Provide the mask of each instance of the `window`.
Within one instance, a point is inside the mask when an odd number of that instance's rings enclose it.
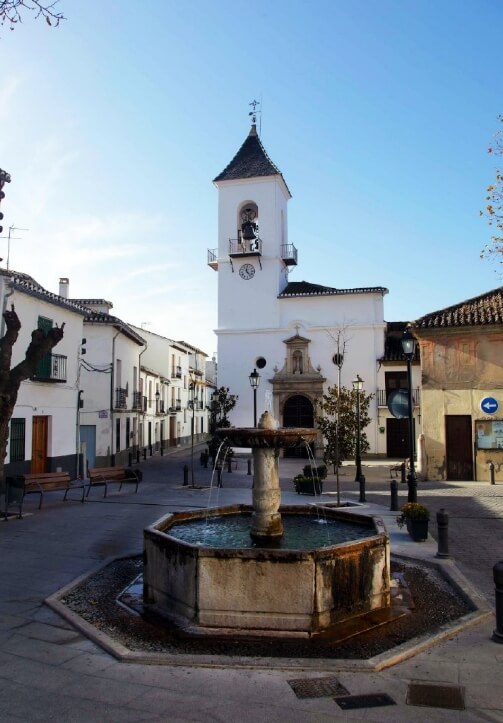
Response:
[[[116,452],[118,452],[121,448],[121,441],[120,437],[121,429],[121,420],[117,418],[116,423]]]
[[[25,418],[12,418],[10,425],[10,462],[24,461],[25,457]]]

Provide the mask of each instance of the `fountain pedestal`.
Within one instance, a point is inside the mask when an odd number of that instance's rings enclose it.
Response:
[[[250,533],[251,537],[257,539],[277,538],[283,536],[283,527],[279,510],[281,499],[281,495],[279,483],[278,456],[278,450],[269,448],[255,448],[253,452],[254,466],[254,481],[252,493],[252,503],[254,511],[252,515]]]

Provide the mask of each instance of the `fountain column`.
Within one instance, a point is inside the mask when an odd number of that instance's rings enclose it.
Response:
[[[273,446],[269,447],[253,447],[254,471],[254,478],[252,494],[252,500],[253,510],[250,533],[252,538],[280,538],[283,534],[283,527],[280,513],[278,512],[281,500],[281,494],[279,482],[279,471],[278,464],[279,450]],[[265,412],[261,417],[258,425],[258,429],[269,429],[274,430],[276,427],[275,420],[269,412]]]

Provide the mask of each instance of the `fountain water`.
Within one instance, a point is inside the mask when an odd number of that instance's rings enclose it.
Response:
[[[390,605],[390,573],[389,540],[383,525],[377,518],[336,509],[324,508],[328,525],[355,529],[341,541],[330,543],[325,525],[317,525],[318,515],[313,506],[280,507],[281,498],[278,465],[279,449],[313,442],[316,436],[316,429],[279,428],[270,412],[264,412],[257,428],[231,428],[219,430],[219,436],[226,439],[235,447],[252,448],[254,460],[254,477],[251,506],[241,505],[194,512],[184,512],[167,515],[144,531],[144,605],[147,610],[170,619],[185,629],[199,633],[311,636],[340,622]],[[305,528],[306,520],[310,527],[308,543],[295,541],[282,548],[284,525],[289,528],[292,522]],[[249,541],[243,540],[235,547],[229,539],[229,528],[233,528],[236,518],[249,524]],[[207,544],[201,523],[208,519],[220,528],[211,544]],[[195,530],[185,539],[184,525],[195,525]]]

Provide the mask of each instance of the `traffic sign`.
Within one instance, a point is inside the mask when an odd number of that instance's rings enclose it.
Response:
[[[480,403],[480,407],[482,411],[487,414],[494,414],[498,411],[499,407],[499,403],[495,398],[491,397],[485,397]]]

